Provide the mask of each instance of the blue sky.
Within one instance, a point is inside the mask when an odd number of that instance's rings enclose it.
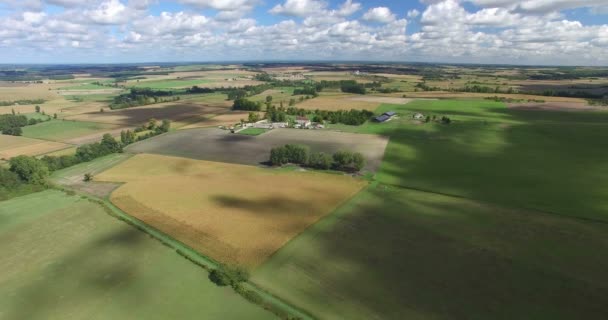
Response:
[[[186,0],[170,1],[148,0],[0,0],[0,59],[5,63],[128,62],[265,60],[362,60],[571,65],[608,65],[608,0],[422,0],[418,1],[356,0]]]

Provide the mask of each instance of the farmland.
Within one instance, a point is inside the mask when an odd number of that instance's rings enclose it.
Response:
[[[318,319],[605,319],[608,312],[608,258],[601,254],[608,249],[608,110],[602,97],[608,84],[607,69],[411,64],[353,64],[332,63],[290,64],[260,63],[237,65],[81,66],[58,81],[37,76],[46,69],[23,69],[38,81],[0,82],[0,114],[20,114],[32,119],[59,118],[23,128],[23,136],[0,135],[1,190],[5,200],[0,205],[0,238],[4,239],[0,295],[0,318],[20,319],[145,318],[262,319],[274,317],[262,308]],[[54,169],[41,184],[26,184],[27,170],[9,169],[8,158],[20,155],[68,156],[24,163]],[[361,172],[339,171],[337,151],[359,152],[367,162]],[[274,151],[274,167],[270,166],[270,150],[288,144],[305,145],[316,155],[299,161],[294,147]],[[111,141],[76,153],[76,147],[99,141],[106,132],[117,138],[124,129],[122,149]],[[393,110],[397,114],[381,124],[355,109],[373,111],[374,117]],[[313,121],[312,130],[286,128],[299,116]],[[159,131],[148,125],[149,119],[170,120],[170,130]],[[279,123],[240,126],[251,117]],[[39,113],[32,99],[44,99]],[[133,229],[115,218],[137,225]],[[171,247],[163,247],[145,233]],[[252,103],[234,103],[243,98]],[[97,86],[96,81],[114,86]]]
[[[608,257],[595,254],[608,249],[608,231],[604,225],[564,217],[517,209],[508,209],[464,199],[380,185],[364,190],[356,198],[288,244],[253,273],[252,281],[322,319],[382,319],[386,318],[435,319],[467,318],[472,319],[512,319],[524,314],[532,318],[570,319],[579,317],[600,319],[607,311],[608,278],[603,270],[608,266]]]
[[[0,211],[1,223],[0,228],[1,250],[0,265],[3,271],[0,277],[0,286],[2,318],[11,319],[124,319],[131,318],[162,319],[172,318],[189,319],[193,314],[205,318],[223,318],[272,319],[273,315],[246,301],[229,289],[219,288],[207,280],[205,271],[134,228],[110,216],[98,205],[75,196],[68,196],[58,191],[46,191],[3,202]]]
[[[69,145],[61,143],[15,136],[0,135],[0,159],[9,159],[15,156],[22,155],[39,155],[71,147]]]
[[[331,154],[339,150],[345,150],[362,153],[367,161],[366,170],[375,171],[380,165],[388,140],[381,136],[307,130],[275,129],[258,136],[250,136],[231,134],[227,131],[213,128],[197,129],[182,130],[158,137],[154,139],[137,143],[126,148],[126,152],[133,153],[148,153],[168,155],[204,160],[242,164],[257,165],[268,161],[271,148],[291,143],[300,144],[310,146],[312,151]],[[352,144],[355,140],[358,144]]]
[[[138,155],[95,177],[96,181],[117,182],[127,182],[111,194],[111,199],[114,204],[126,212],[185,243],[217,261],[251,268],[258,265],[292,238],[355,194],[364,186],[365,182],[348,177],[308,172],[284,172],[239,165],[226,164],[154,155]]]
[[[25,127],[23,130],[23,136],[31,138],[46,139],[56,141],[63,141],[78,137],[85,135],[92,134],[104,131],[108,131],[114,127],[110,125],[90,122],[64,121],[62,120],[50,120],[52,121],[45,122],[30,126]]]

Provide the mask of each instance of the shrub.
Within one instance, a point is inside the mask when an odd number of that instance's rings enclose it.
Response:
[[[308,165],[313,168],[321,170],[327,170],[331,168],[332,166],[333,160],[332,156],[321,152],[322,153],[314,153],[310,155]]]
[[[46,179],[49,174],[48,168],[44,162],[33,157],[22,155],[12,158],[9,162],[10,166],[10,170],[18,175],[20,179],[31,184],[35,184],[42,185],[46,184]]]

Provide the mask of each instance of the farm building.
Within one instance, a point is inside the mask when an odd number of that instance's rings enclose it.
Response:
[[[422,114],[420,113],[416,113],[413,115],[413,119],[418,120],[424,120],[425,118],[426,117]]]
[[[380,123],[385,122],[393,118],[396,114],[395,112],[391,111],[387,112],[385,112],[385,113],[377,117],[375,117],[375,121],[380,122]]]
[[[299,116],[296,119],[296,123],[299,127],[304,128],[306,128],[310,126],[311,125],[311,121],[307,117]]]

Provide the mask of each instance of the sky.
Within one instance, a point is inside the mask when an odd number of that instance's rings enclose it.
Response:
[[[0,0],[0,63],[96,63],[258,61],[376,61],[550,65],[608,65],[608,0],[359,0],[180,0],[174,1],[152,0]]]

